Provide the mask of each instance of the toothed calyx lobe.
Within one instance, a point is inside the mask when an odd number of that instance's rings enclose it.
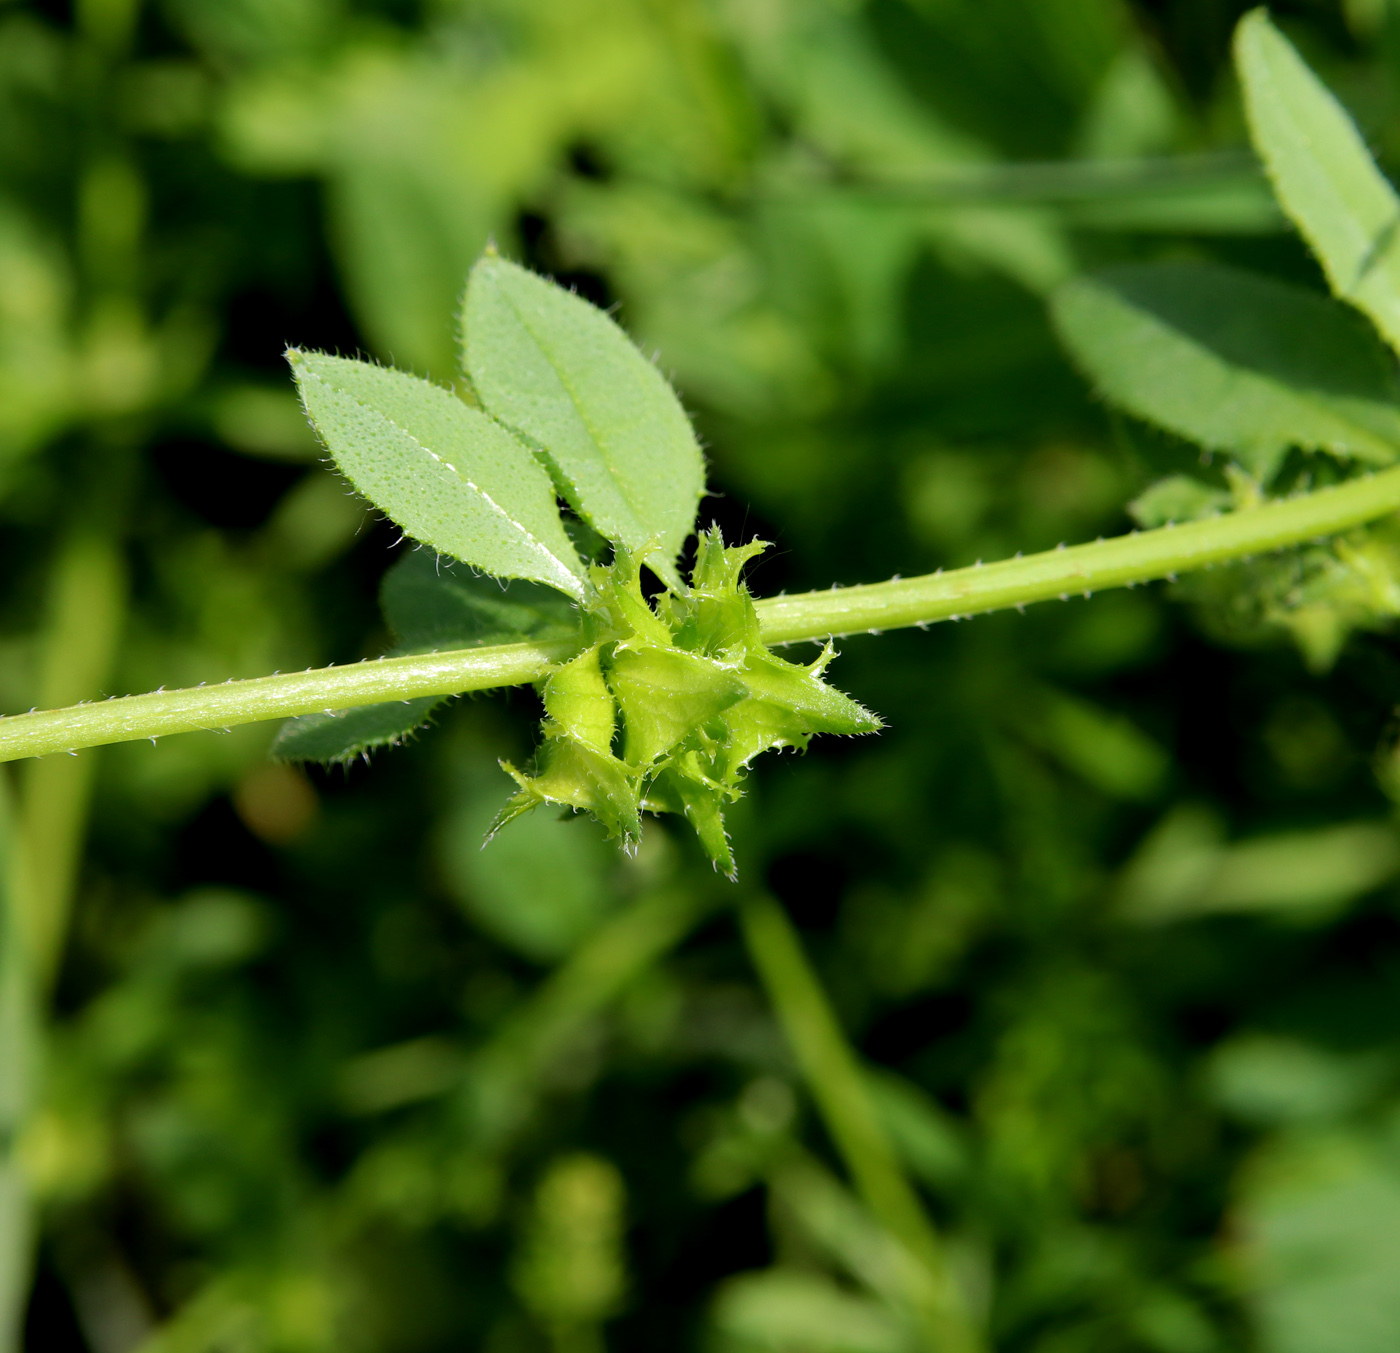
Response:
[[[592,644],[542,683],[546,719],[532,774],[503,763],[520,788],[494,822],[491,833],[540,804],[561,805],[590,813],[629,850],[639,842],[642,811],[677,813],[690,823],[717,869],[733,878],[736,869],[724,821],[724,808],[739,799],[749,764],[765,750],[788,747],[804,750],[815,733],[860,734],[878,731],[882,721],[822,680],[834,652],[829,645],[811,665],[792,663],[769,651],[761,637],[753,600],[740,575],[745,563],[768,547],[762,541],[726,548],[717,529],[701,534],[689,594],[663,593],[653,605],[642,593],[638,557],[619,547],[611,566],[593,568],[584,619]]]

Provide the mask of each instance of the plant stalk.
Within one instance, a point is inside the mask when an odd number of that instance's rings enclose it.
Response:
[[[906,1282],[911,1305],[920,1317],[933,1353],[970,1353],[982,1346],[949,1271],[940,1239],[881,1126],[857,1057],[845,1036],[787,914],[771,897],[748,893],[740,899],[739,915],[746,946],[827,1128],[860,1195],[878,1222],[912,1260]]]
[[[0,1353],[16,1353],[21,1347],[32,1270],[35,1227],[34,1200],[19,1153],[20,1138],[34,1106],[35,1086],[41,1052],[41,1024],[34,969],[26,942],[26,921],[16,865],[16,833],[9,771],[0,771],[0,1055],[0,1183]]]
[[[1400,510],[1400,466],[1339,485],[1213,518],[921,577],[759,600],[757,607],[765,641],[774,645],[926,624],[1154,580],[1325,538]],[[430,695],[448,695],[537,681],[578,649],[571,640],[540,644],[514,644],[403,657],[112,700],[0,718],[0,761],[191,731],[221,729],[240,724]]]
[[[769,644],[926,624],[1155,580],[1321,539],[1400,510],[1400,471],[1399,467],[1299,496],[1211,518],[931,575],[764,600],[758,604],[765,639]]]
[[[51,984],[63,950],[69,912],[81,862],[96,761],[91,757],[40,760],[25,769],[19,815],[18,864],[22,902],[21,917],[38,992],[44,993]],[[109,679],[126,613],[126,572],[116,541],[108,534],[79,527],[69,539],[55,563],[39,687],[42,701],[57,706],[99,691]]]

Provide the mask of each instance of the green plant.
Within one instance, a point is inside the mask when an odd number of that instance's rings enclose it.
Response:
[[[1066,339],[1105,393],[1131,410],[1236,458],[1240,470],[1226,483],[1175,479],[1137,500],[1144,534],[945,575],[748,604],[736,574],[742,560],[709,537],[688,589],[673,564],[700,491],[693,440],[657,376],[597,314],[500,263],[483,269],[531,288],[564,318],[533,345],[502,324],[471,367],[475,328],[468,314],[468,367],[481,410],[385,370],[305,356],[298,361],[308,405],[347,475],[413,536],[489,573],[520,579],[504,591],[448,564],[440,575],[425,553],[401,563],[386,587],[386,612],[404,651],[380,663],[22,717],[0,726],[16,756],[288,714],[305,716],[282,735],[285,755],[332,760],[404,737],[443,695],[524,681],[543,682],[548,725],[538,775],[522,775],[516,809],[544,800],[592,810],[623,839],[634,838],[639,805],[685,812],[717,863],[731,865],[721,814],[759,745],[802,744],[812,731],[866,732],[869,718],[826,688],[816,672],[768,655],[767,645],[908,625],[1161,577],[1329,537],[1393,512],[1400,501],[1392,471],[1302,493],[1304,474],[1320,482],[1393,459],[1395,412],[1387,358],[1349,314],[1317,298],[1237,277],[1185,272],[1111,273],[1065,287],[1055,306]],[[1289,128],[1312,120],[1350,149],[1327,104],[1257,19],[1244,32],[1253,99],[1303,105],[1282,128],[1256,116],[1257,136],[1288,208],[1313,238],[1338,291],[1382,313],[1368,279],[1377,262],[1328,226],[1357,217],[1361,237],[1385,243],[1367,163],[1351,155],[1351,182],[1290,185],[1310,151]],[[1289,625],[1321,666],[1349,627],[1383,620],[1392,608],[1388,543],[1380,530],[1237,570],[1207,604],[1224,611],[1243,596],[1264,623]],[[558,343],[561,363],[596,358],[599,340],[641,392],[627,410],[606,406],[626,377],[603,373],[604,429],[629,428],[639,406],[646,435],[621,447],[643,467],[614,483],[615,461],[588,440],[589,423],[554,398],[542,420],[518,383],[529,373],[533,397],[554,366],[536,350]],[[797,1031],[826,1030],[800,1054],[832,1117],[860,1102],[859,1078],[841,1067],[838,1026],[821,1020],[820,988],[782,981],[782,916],[771,912],[747,928],[772,990]],[[939,1257],[879,1160],[882,1148],[859,1111],[836,1134],[877,1215],[933,1271]],[[387,423],[406,427],[414,442],[473,458],[466,488],[426,459],[403,478],[366,450],[366,426],[380,449],[395,435]],[[642,561],[657,574],[667,594],[649,606],[639,585]],[[1288,448],[1322,449],[1332,460],[1284,464]],[[618,549],[613,563],[602,565],[591,529]],[[921,1297],[917,1274],[910,1287],[939,1319],[941,1294]],[[801,972],[800,948],[787,944],[788,973]],[[561,530],[556,491],[577,518]],[[570,321],[592,336],[569,345]],[[1279,352],[1280,331],[1304,336]],[[1155,525],[1218,512],[1188,526]]]
[[[521,788],[497,824],[544,801],[588,811],[632,845],[643,807],[687,816],[714,862],[733,873],[721,815],[753,757],[772,747],[805,747],[813,733],[873,733],[880,723],[822,681],[832,648],[804,668],[773,655],[769,646],[914,625],[1159,579],[1338,536],[1312,594],[1264,604],[1273,623],[1295,623],[1304,605],[1326,612],[1333,624],[1311,651],[1324,663],[1348,628],[1393,616],[1400,602],[1384,535],[1344,535],[1400,509],[1400,470],[1368,473],[1400,454],[1400,385],[1391,359],[1343,300],[1361,309],[1388,339],[1393,289],[1384,283],[1400,201],[1375,168],[1349,119],[1259,10],[1241,22],[1237,44],[1254,136],[1282,204],[1315,249],[1340,301],[1217,266],[1166,263],[1111,270],[1065,283],[1053,300],[1060,333],[1104,395],[1137,415],[1231,457],[1230,492],[1179,476],[1149,489],[1133,506],[1145,532],[946,574],[754,601],[739,575],[761,544],[726,547],[715,532],[702,532],[689,586],[675,564],[704,488],[701,452],[675,394],[611,319],[586,302],[490,252],[474,267],[462,310],[462,391],[363,362],[292,350],[288,353],[307,414],[342,474],[411,538],[447,560],[403,559],[385,584],[385,615],[401,646],[379,664],[231,683],[221,690],[166,692],[0,721],[0,755],[10,758],[294,714],[273,748],[284,759],[343,760],[404,738],[449,694],[540,681],[547,715],[537,775],[510,769]],[[1288,477],[1283,461],[1290,447],[1328,457]],[[644,565],[666,589],[654,602],[641,587]],[[1296,567],[1286,555],[1263,572]]]

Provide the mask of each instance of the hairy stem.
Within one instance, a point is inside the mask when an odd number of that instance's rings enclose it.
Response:
[[[0,719],[0,761],[190,731],[218,731],[240,724],[430,695],[452,694],[537,681],[578,649],[571,640],[539,644],[516,644],[381,660],[116,699]]]
[[[932,575],[766,600],[759,603],[765,641],[769,644],[923,624],[1160,579],[1332,535],[1400,510],[1400,467],[1296,497],[1208,519]]]
[[[740,900],[740,918],[746,946],[828,1130],[858,1190],[873,1215],[912,1261],[907,1284],[912,1307],[920,1313],[932,1349],[940,1353],[970,1353],[980,1345],[949,1272],[940,1240],[878,1120],[856,1052],[850,1047],[786,912],[769,897],[749,893]]]
[[[1399,467],[1333,487],[1214,518],[922,577],[762,600],[757,604],[766,642],[777,644],[924,624],[1157,579],[1327,537],[1400,510]],[[446,695],[535,681],[576,650],[569,641],[544,644],[516,644],[398,658],[112,700],[0,719],[0,761],[106,744],[429,695]]]

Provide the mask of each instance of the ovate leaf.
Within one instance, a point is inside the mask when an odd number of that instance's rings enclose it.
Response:
[[[1297,287],[1215,264],[1182,262],[1120,267],[1072,280],[1055,293],[1052,310],[1060,333],[1079,365],[1108,399],[1140,417],[1215,450],[1232,453],[1255,475],[1267,478],[1290,445],[1384,465],[1400,453],[1400,386],[1392,358],[1361,319],[1340,303]]]
[[[561,492],[576,512],[607,538],[640,554],[674,591],[682,588],[673,560],[691,530],[704,482],[703,458],[689,421],[670,385],[610,317],[581,298],[491,253],[473,267],[463,310],[463,362],[484,408],[539,448]]]
[[[1128,512],[1140,527],[1149,529],[1175,523],[1192,521],[1219,514],[1230,506],[1231,496],[1228,491],[1214,487],[1188,475],[1173,475],[1152,484],[1127,505]]]
[[[355,487],[415,539],[494,575],[535,580],[579,598],[584,590],[582,566],[564,530],[549,478],[530,454],[506,429],[440,387],[406,374],[357,361],[291,350],[289,356],[307,412],[341,471]]]
[[[380,589],[381,608],[402,652],[436,650],[568,637],[579,628],[579,617],[572,604],[553,589],[519,579],[504,585],[426,549],[409,552],[386,573]]]
[[[506,643],[567,638],[578,631],[579,618],[572,604],[553,589],[518,579],[505,585],[427,550],[412,551],[390,568],[381,585],[380,605],[398,643],[389,656]],[[342,712],[312,714],[285,721],[270,752],[276,759],[332,763],[348,761],[378,747],[400,743],[450,697],[431,696],[353,708]]]
[[[1244,17],[1236,32],[1235,53],[1253,140],[1270,176],[1278,199],[1321,263],[1334,292],[1366,312],[1392,346],[1400,346],[1400,199],[1376,166],[1349,115],[1260,9]]]
[[[406,736],[426,723],[432,711],[445,701],[443,697],[429,696],[402,701],[394,701],[352,708],[342,712],[315,713],[287,720],[282,725],[269,750],[269,756],[278,761],[309,761],[327,764],[348,762],[375,748],[400,744]]]
[[[1237,1184],[1231,1227],[1236,1261],[1247,1284],[1245,1294],[1259,1333],[1259,1346],[1273,1353],[1386,1353],[1400,1345],[1400,1286],[1393,1280],[1400,1263],[1400,1178],[1389,1142],[1380,1134],[1335,1130],[1285,1136],[1268,1143],[1247,1165]]]

